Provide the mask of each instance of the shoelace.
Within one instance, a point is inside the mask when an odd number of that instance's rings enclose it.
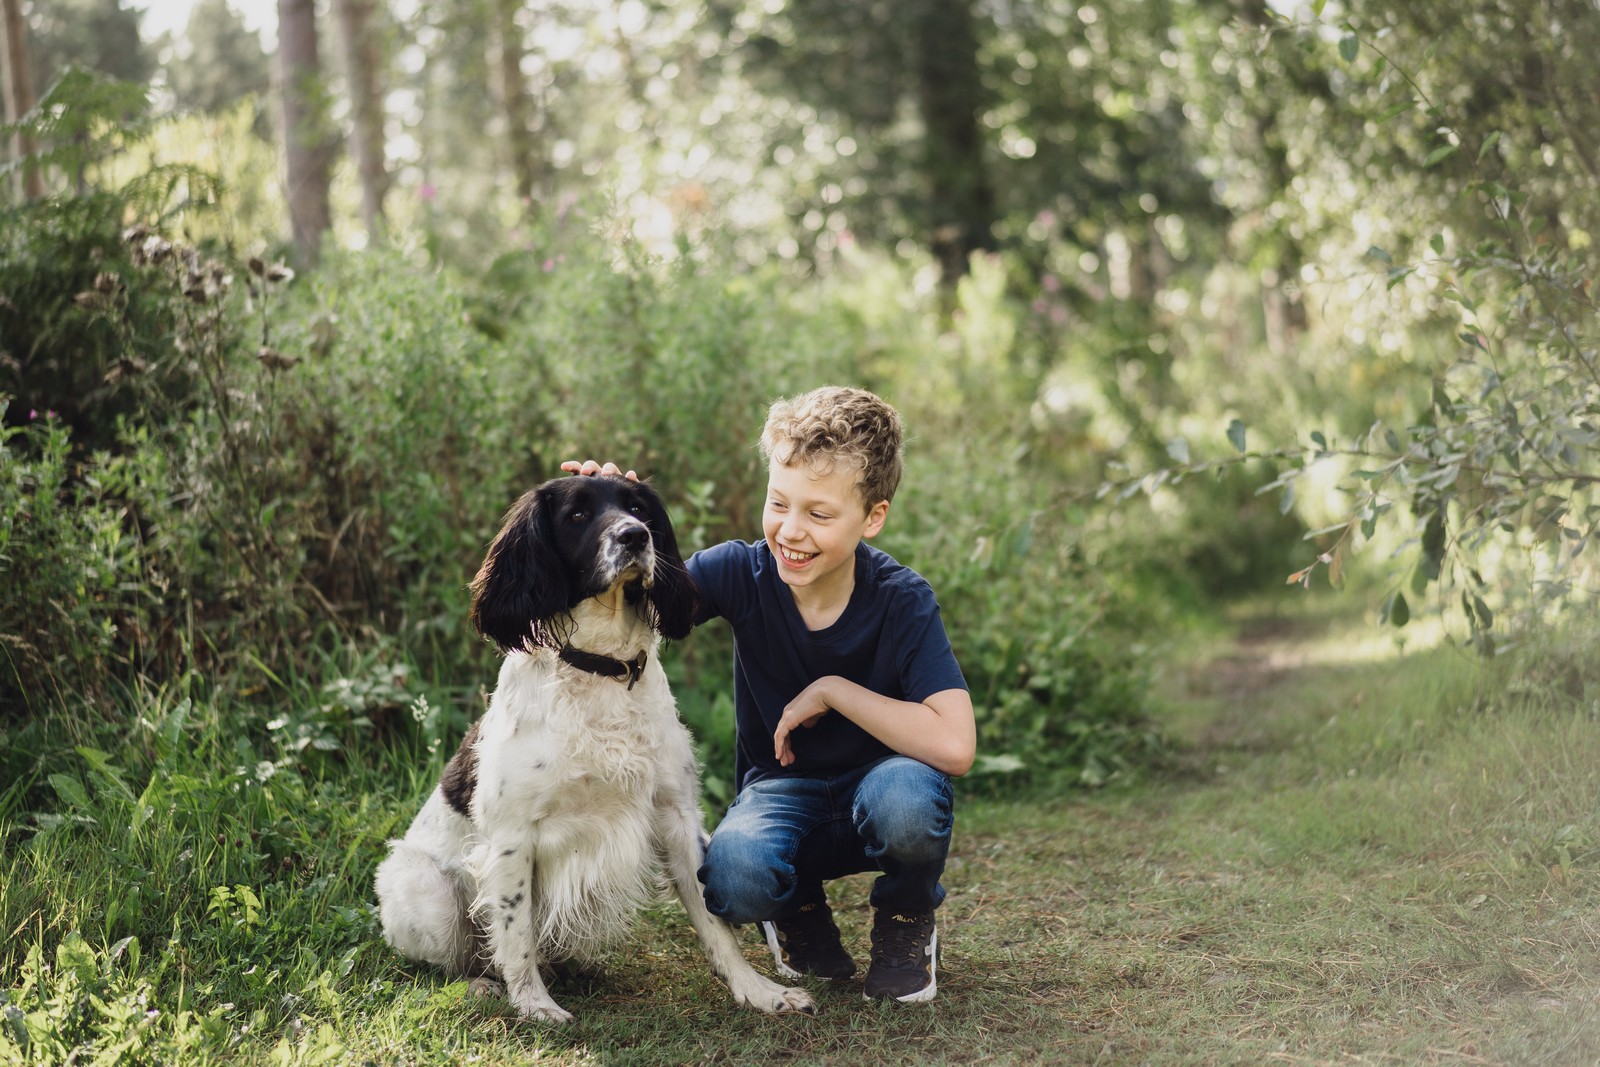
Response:
[[[928,939],[926,933],[928,921],[895,916],[891,922],[875,928],[874,932],[879,934],[878,943],[880,954],[889,960],[918,967],[924,966],[927,956],[925,946]]]

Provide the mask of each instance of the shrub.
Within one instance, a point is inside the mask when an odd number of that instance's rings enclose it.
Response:
[[[112,674],[127,675],[141,666],[131,655],[128,626],[134,626],[143,596],[138,546],[126,536],[120,511],[102,497],[93,481],[76,479],[69,430],[54,413],[31,411],[24,427],[0,425],[0,583],[9,591],[0,601],[0,638],[7,666],[0,676],[0,715],[13,720],[45,703],[91,706],[104,697]],[[8,403],[0,396],[0,416]]]

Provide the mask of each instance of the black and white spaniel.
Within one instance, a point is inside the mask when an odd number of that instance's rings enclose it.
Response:
[[[696,875],[704,842],[696,760],[655,652],[660,637],[681,638],[690,628],[697,600],[663,504],[650,486],[619,477],[569,477],[552,480],[527,493],[511,508],[472,585],[474,625],[506,654],[490,706],[469,731],[422,810],[377,870],[376,887],[385,939],[402,954],[470,979],[478,992],[501,989],[523,1017],[564,1022],[572,1018],[550,995],[540,969],[547,960],[591,961],[628,931],[638,907],[658,897],[664,880],[676,891],[713,967],[739,1002],[772,1013],[815,1010],[809,993],[762,978],[744,957],[730,926],[706,911]]]

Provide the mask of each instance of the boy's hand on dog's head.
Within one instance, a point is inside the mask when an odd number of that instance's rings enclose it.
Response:
[[[584,476],[600,475],[605,476],[621,476],[634,481],[639,480],[635,471],[630,469],[625,472],[615,464],[608,461],[603,464],[591,459],[580,462],[573,460],[564,461],[560,466],[563,471]]]

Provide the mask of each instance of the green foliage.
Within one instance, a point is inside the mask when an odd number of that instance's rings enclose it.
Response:
[[[1029,773],[1094,784],[1145,761],[1158,747],[1144,717],[1143,656],[1120,641],[1144,617],[1136,610],[1109,611],[1111,584],[1091,578],[1071,531],[1058,527],[1031,552],[1016,531],[1051,523],[1056,506],[1045,483],[1024,493],[972,493],[963,419],[998,425],[1016,396],[984,389],[1018,334],[999,269],[986,269],[957,295],[963,317],[952,348],[941,337],[939,300],[896,266],[863,260],[860,284],[798,290],[784,271],[731,272],[728,248],[683,244],[670,262],[646,253],[636,240],[598,237],[589,203],[525,232],[526,247],[501,256],[474,278],[389,255],[335,255],[305,278],[260,259],[191,245],[152,223],[129,228],[112,249],[127,261],[109,292],[40,314],[41,335],[83,307],[89,324],[129,343],[153,344],[152,358],[118,366],[140,400],[97,442],[80,441],[55,424],[41,458],[21,454],[8,509],[33,525],[12,567],[30,569],[27,602],[65,604],[67,626],[17,623],[12,707],[46,734],[79,717],[51,718],[78,696],[170,684],[186,699],[213,693],[314,692],[294,710],[252,718],[250,747],[226,758],[258,783],[331,773],[384,738],[428,735],[431,756],[475,709],[464,699],[416,706],[405,682],[413,671],[462,690],[487,684],[495,664],[467,625],[467,582],[508,503],[571,456],[612,458],[655,477],[678,512],[686,549],[756,533],[764,476],[753,440],[772,397],[836,380],[901,392],[914,435],[931,442],[895,524],[895,552],[933,579],[982,706],[986,769],[1024,758]],[[727,803],[731,744],[727,635],[714,627],[669,654],[709,771],[708,803]],[[15,762],[22,797],[71,796],[81,744],[62,754]],[[16,233],[17,245],[42,258],[54,231],[38,220]],[[133,308],[148,307],[162,322],[157,346]],[[373,651],[363,664],[342,662],[339,651],[361,642]],[[183,391],[157,388],[170,364],[186,374]],[[975,540],[1002,547],[971,556]],[[116,546],[115,568],[95,561]],[[48,543],[59,557],[38,566]]]
[[[1320,544],[1288,579],[1305,585],[1324,564],[1334,585],[1342,585],[1350,555],[1371,542],[1397,551],[1379,617],[1402,627],[1424,606],[1451,614],[1473,648],[1491,656],[1505,637],[1590,594],[1594,565],[1588,550],[1600,524],[1600,505],[1590,455],[1600,440],[1600,334],[1591,290],[1594,168],[1561,164],[1553,181],[1533,169],[1584,154],[1585,136],[1564,116],[1549,114],[1536,132],[1489,125],[1521,111],[1462,100],[1434,52],[1353,15],[1338,50],[1340,63],[1352,65],[1344,106],[1381,126],[1413,111],[1426,129],[1400,127],[1366,152],[1404,179],[1427,188],[1431,212],[1420,221],[1395,224],[1395,245],[1367,244],[1361,257],[1375,329],[1404,302],[1426,307],[1411,328],[1419,365],[1403,370],[1395,395],[1382,404],[1324,406],[1321,424],[1264,413],[1265,429],[1234,416],[1225,434],[1236,455],[1192,462],[1187,441],[1172,441],[1174,467],[1104,487],[1122,494],[1155,489],[1197,474],[1269,459],[1277,475],[1262,486],[1288,512],[1318,512],[1307,536]],[[1570,45],[1529,39],[1518,46],[1531,62],[1551,62],[1566,78]],[[1247,431],[1253,440],[1296,438],[1295,446],[1246,450]],[[1460,34],[1445,39],[1447,51],[1465,47]],[[1315,493],[1325,498],[1308,509],[1300,500]],[[1568,206],[1557,190],[1580,195]],[[1299,27],[1308,42],[1316,27]]]
[[[1286,1039],[1308,1057],[1373,1040],[1370,1020],[1383,1020],[1385,1048],[1465,1047],[1462,1018],[1479,1019],[1475,1055],[1570,1049],[1576,1018],[1545,1003],[1587,1004],[1596,850],[1595,701],[1600,692],[1589,630],[1486,664],[1447,650],[1404,660],[1369,658],[1362,629],[1306,634],[1306,618],[1260,620],[1250,643],[1174,664],[1171,678],[1199,690],[1175,695],[1189,773],[1180,789],[1149,779],[1086,795],[1029,795],[1023,803],[963,800],[941,921],[948,934],[940,1006],[933,1014],[863,1007],[858,987],[821,990],[816,1019],[772,1020],[733,1007],[674,906],[648,910],[628,950],[609,955],[600,974],[556,977],[556,995],[580,1015],[569,1030],[519,1025],[503,1001],[468,996],[464,983],[402,960],[382,943],[370,896],[374,868],[449,755],[416,707],[456,702],[357,645],[342,649],[311,676],[268,682],[271,713],[307,722],[336,700],[357,720],[399,694],[411,697],[415,727],[341,741],[336,760],[298,754],[255,704],[222,694],[118,693],[114,712],[87,726],[61,717],[9,745],[45,761],[49,783],[32,797],[0,799],[0,841],[10,866],[0,908],[0,1061],[26,1063],[448,1062],[472,1055],[487,1063],[589,1063],[600,1050],[637,1062],[694,1061],[710,1035],[744,1059],[868,1047],[874,1062],[917,1062],[911,1041],[984,1040],[997,1058],[1047,1059],[1072,1046],[1092,1060],[1107,1038],[1079,1027],[1112,1018],[1123,1041],[1178,1054],[1272,1055]],[[833,883],[835,909],[853,951],[866,943],[868,876]],[[981,1025],[1021,1006],[1028,1016],[997,1037]],[[1260,1019],[1271,1035],[1238,1034],[1238,1017]],[[1061,985],[1061,959],[1073,959],[1078,981]],[[759,940],[743,941],[758,968]],[[1298,651],[1307,665],[1282,671]]]
[[[229,1046],[229,1030],[220,1007],[201,1014],[186,1010],[165,1013],[154,1006],[160,1002],[150,979],[140,972],[140,941],[131,935],[104,950],[96,950],[75,933],[58,943],[52,962],[46,963],[41,945],[34,943],[20,962],[15,986],[0,992],[0,1055],[9,1063],[27,1064],[78,1063],[108,1065],[158,1063],[223,1054]],[[157,968],[163,970],[177,961],[166,958]]]
[[[78,481],[69,450],[70,434],[54,413],[31,412],[32,421],[18,428],[0,423],[0,581],[10,592],[0,603],[0,637],[6,661],[0,679],[0,714],[12,719],[30,707],[36,713],[51,705],[90,707],[105,695],[109,679],[132,668],[125,638],[118,630],[146,599],[138,585],[142,577],[138,545],[127,535],[119,510],[89,482]],[[8,415],[6,401],[0,396],[0,421]]]

